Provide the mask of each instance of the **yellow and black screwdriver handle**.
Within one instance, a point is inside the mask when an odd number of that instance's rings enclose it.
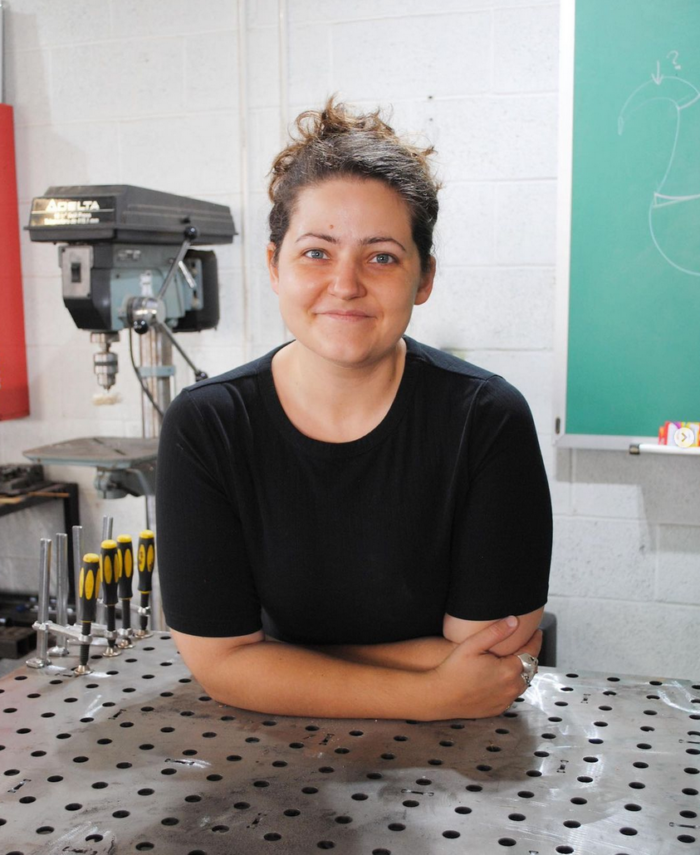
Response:
[[[148,624],[149,607],[152,588],[152,578],[155,562],[155,534],[150,530],[143,530],[139,535],[138,558],[138,589],[140,593],[140,631],[146,631]]]
[[[131,628],[130,615],[130,605],[133,594],[133,582],[134,564],[132,538],[128,535],[119,535],[117,539],[117,547],[120,558],[121,573],[118,581],[119,597],[122,602],[122,626],[125,631]]]
[[[79,589],[80,617],[83,635],[90,635],[92,624],[96,618],[96,607],[99,594],[101,579],[100,556],[93,553],[88,553],[84,555],[79,578]],[[89,655],[89,644],[81,644],[80,661],[82,666],[86,666]]]
[[[118,602],[118,585],[121,572],[121,557],[118,551],[116,541],[108,539],[101,542],[101,565],[103,589],[103,600],[106,610],[107,631],[112,634],[111,639],[108,635],[108,643],[111,648],[115,646],[114,634],[116,626],[116,606]]]

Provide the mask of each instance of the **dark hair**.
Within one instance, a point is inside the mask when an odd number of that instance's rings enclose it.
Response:
[[[380,180],[400,194],[410,209],[413,239],[418,249],[423,271],[428,270],[433,242],[433,232],[439,209],[437,193],[441,185],[432,174],[427,158],[435,151],[432,146],[422,149],[401,140],[387,123],[380,118],[380,110],[365,114],[354,114],[342,103],[337,103],[331,96],[322,111],[305,111],[296,118],[297,137],[277,156],[272,166],[269,193],[273,206],[269,216],[270,240],[276,247],[274,258],[276,263],[282,242],[287,231],[299,192],[304,188],[330,179],[351,176],[359,178]]]

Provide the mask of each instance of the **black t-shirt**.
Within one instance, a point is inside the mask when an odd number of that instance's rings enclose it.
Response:
[[[230,638],[260,630],[285,642],[303,644],[372,644],[441,634],[444,613],[470,620],[488,620],[532,611],[546,603],[551,552],[552,517],[548,486],[530,409],[521,394],[500,377],[406,337],[407,351],[404,371],[394,402],[382,422],[368,434],[352,442],[330,443],[312,439],[298,431],[285,414],[275,390],[271,368],[274,351],[242,367],[187,388],[172,403],[163,422],[157,469],[157,509],[159,568],[164,611],[169,627],[193,635]]]

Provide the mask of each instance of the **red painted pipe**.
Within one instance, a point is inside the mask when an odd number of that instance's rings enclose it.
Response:
[[[13,121],[13,108],[9,105],[0,103],[0,420],[19,418],[29,415],[29,406],[20,251],[20,240]]]

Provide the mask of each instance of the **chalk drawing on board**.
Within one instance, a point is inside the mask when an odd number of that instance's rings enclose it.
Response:
[[[663,258],[676,269],[687,274],[700,277],[700,240],[698,240],[696,223],[700,217],[700,173],[694,178],[688,175],[687,164],[697,164],[700,141],[700,92],[691,82],[675,75],[669,76],[661,73],[661,63],[657,60],[655,73],[651,72],[651,78],[634,90],[623,106],[618,119],[618,132],[621,136],[631,115],[654,101],[665,101],[675,108],[675,134],[666,171],[653,193],[648,212],[649,231],[654,245]],[[679,52],[673,49],[667,55],[676,70],[682,68],[678,62]]]

